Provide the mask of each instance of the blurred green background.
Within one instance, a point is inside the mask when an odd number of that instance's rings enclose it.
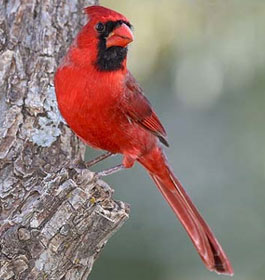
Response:
[[[143,1],[137,0],[101,0],[101,4],[121,12],[129,18],[134,27],[135,40],[129,50],[129,68],[141,84],[167,130],[170,146],[166,151],[169,161],[188,192],[215,233],[232,262],[235,272],[234,280],[265,280],[265,132],[264,128],[265,112],[265,1],[257,0],[147,0]],[[106,178],[107,182],[115,188],[114,198],[128,202],[131,206],[130,220],[111,238],[94,267],[90,280],[131,280],[140,279],[149,280],[224,279],[224,276],[219,276],[206,270],[182,227],[145,172],[140,166],[136,165],[133,169]],[[110,159],[95,168],[97,170],[110,167],[120,161],[119,157],[115,159]],[[87,158],[93,158],[97,153],[89,148]]]

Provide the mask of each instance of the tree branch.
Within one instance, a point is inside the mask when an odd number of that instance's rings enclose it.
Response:
[[[95,260],[109,238],[127,220],[129,210],[127,205],[121,202],[113,201],[111,197],[112,191],[108,185],[94,176],[89,170],[77,168],[72,163],[84,156],[85,147],[62,120],[58,112],[53,85],[53,76],[58,62],[80,28],[84,24],[85,16],[81,10],[95,1],[75,0],[40,1],[34,0],[14,1],[4,1],[0,8],[0,207],[0,280],[15,279],[86,279],[92,268]]]

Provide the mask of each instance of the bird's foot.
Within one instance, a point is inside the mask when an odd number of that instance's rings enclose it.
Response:
[[[105,153],[97,157],[96,158],[85,163],[86,168],[88,168],[107,158],[113,155],[111,152],[106,152],[108,153]]]
[[[95,176],[99,178],[100,177],[102,177],[110,175],[118,172],[124,169],[125,168],[123,164],[119,164],[121,165],[118,165],[114,167],[98,172],[95,173]]]

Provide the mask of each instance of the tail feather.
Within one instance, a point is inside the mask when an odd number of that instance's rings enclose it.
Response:
[[[209,227],[202,217],[184,189],[180,182],[174,175],[167,164],[165,157],[160,148],[158,148],[148,155],[138,160],[148,170],[151,177],[177,216],[187,232],[206,267],[210,270],[222,274],[233,275],[233,269],[228,258]]]

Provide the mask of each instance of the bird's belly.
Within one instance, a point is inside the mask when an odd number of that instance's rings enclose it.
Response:
[[[129,128],[125,127],[128,125],[128,121],[125,116],[120,113],[116,112],[114,108],[109,108],[105,103],[105,106],[99,104],[90,104],[86,103],[84,107],[75,108],[73,105],[66,109],[66,105],[62,108],[61,112],[66,121],[70,127],[87,145],[100,149],[107,150],[113,153],[122,153],[122,149],[123,143],[129,140],[128,134],[124,133]]]
[[[90,104],[91,106],[86,105],[86,107],[73,111],[69,115],[69,109],[65,117],[62,111],[62,113],[70,127],[86,144],[95,148],[109,151],[113,153],[133,154],[137,157],[147,152],[156,141],[154,136],[134,123],[131,123],[123,112],[119,110],[119,108],[103,106]]]

